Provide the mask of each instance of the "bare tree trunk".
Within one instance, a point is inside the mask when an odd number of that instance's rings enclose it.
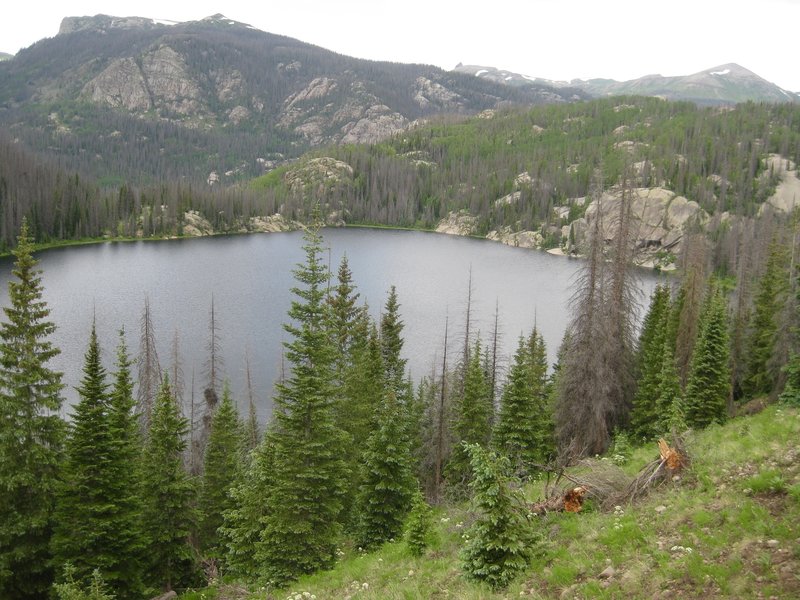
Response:
[[[149,298],[145,297],[143,314],[140,320],[141,331],[140,342],[140,351],[138,359],[138,383],[137,410],[139,414],[141,427],[145,437],[149,431],[155,399],[161,383],[161,370],[157,354],[156,343],[149,304]]]

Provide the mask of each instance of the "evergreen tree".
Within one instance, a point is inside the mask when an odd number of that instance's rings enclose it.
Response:
[[[432,511],[421,492],[418,489],[413,495],[411,507],[407,521],[405,535],[406,543],[412,555],[418,557],[422,556],[429,544],[432,528]]]
[[[686,427],[683,402],[683,395],[680,385],[680,380],[674,356],[671,340],[665,336],[663,343],[661,359],[661,368],[655,390],[655,405],[657,417],[657,429],[660,434],[669,431],[681,432]],[[654,432],[651,428],[651,438]]]
[[[69,563],[64,567],[63,578],[63,583],[53,585],[57,600],[115,600],[116,595],[108,591],[107,586],[99,570],[95,569],[92,573],[88,584],[84,585],[79,581],[75,581],[75,568]]]
[[[472,485],[475,494],[473,503],[479,514],[476,521],[468,531],[469,539],[461,554],[463,570],[469,579],[488,583],[493,589],[504,588],[521,572],[527,567],[531,554],[530,545],[532,538],[529,532],[530,524],[527,518],[527,508],[521,494],[512,488],[512,482],[504,473],[509,467],[508,461],[476,445],[468,446],[474,473]]]
[[[50,311],[42,298],[41,271],[36,268],[37,262],[32,255],[32,241],[29,236],[27,223],[24,219],[15,251],[14,278],[8,285],[10,306],[4,308],[5,320],[0,326],[0,455],[0,597],[20,599],[45,597],[54,581],[49,549],[52,532],[54,500],[59,475],[65,426],[59,415],[61,404],[61,374],[48,368],[48,362],[60,352],[48,339],[56,327],[47,320]]]
[[[667,338],[668,318],[670,311],[670,293],[667,285],[658,285],[652,295],[649,309],[643,322],[639,342],[637,361],[638,365],[638,383],[631,416],[631,431],[636,438],[643,440],[649,440],[659,433],[656,429],[661,417],[657,404],[660,380],[663,368],[663,354]],[[674,351],[670,350],[671,359],[674,363]]]
[[[229,492],[237,478],[242,464],[243,437],[237,411],[232,399],[228,381],[223,386],[222,401],[212,419],[209,439],[206,449],[201,492],[199,498],[199,510],[200,514],[199,533],[200,545],[210,556],[221,558],[223,554],[217,529],[223,524],[223,513],[234,507]]]
[[[464,444],[478,444],[484,447],[488,446],[491,430],[490,424],[492,415],[491,396],[487,379],[481,363],[481,354],[480,341],[477,339],[469,355],[464,375],[463,393],[454,402],[454,418],[452,428],[455,445],[446,469],[446,478],[453,492],[458,495],[466,492],[465,486],[469,481],[471,474],[470,460]]]
[[[142,593],[138,556],[140,545],[135,513],[129,500],[130,489],[122,486],[129,482],[123,472],[125,468],[135,470],[136,464],[122,464],[120,458],[121,443],[114,435],[119,433],[111,409],[105,370],[100,361],[100,351],[94,325],[85,359],[84,376],[78,391],[80,397],[72,417],[71,432],[67,442],[63,481],[57,497],[56,522],[53,546],[56,563],[62,565],[69,563],[73,566],[73,575],[79,582],[88,583],[93,573],[97,570],[120,598],[139,598]]]
[[[686,423],[691,428],[703,428],[715,422],[722,423],[726,419],[731,380],[729,360],[728,320],[724,298],[719,291],[712,288],[709,292],[701,318],[700,329],[691,363],[685,392],[684,407]]]
[[[195,515],[192,506],[195,492],[193,484],[183,465],[183,454],[186,445],[185,438],[188,426],[174,400],[168,380],[165,377],[153,408],[149,434],[143,451],[142,470],[143,527],[146,535],[151,583],[156,586],[168,590],[190,581],[194,573],[195,556],[189,538],[195,522]]]
[[[264,526],[269,504],[269,496],[273,486],[275,449],[273,429],[268,429],[258,446],[253,452],[246,468],[240,471],[240,475],[230,491],[231,502],[229,508],[223,512],[223,523],[219,530],[220,540],[226,549],[225,562],[227,570],[243,579],[252,580],[259,578],[261,565],[257,561],[258,549],[261,543],[261,533]]]
[[[404,325],[399,313],[399,304],[395,286],[391,286],[388,298],[386,302],[380,323],[380,337],[383,362],[386,375],[386,380],[388,384],[401,399],[406,400],[400,396],[404,390],[405,372],[407,360],[401,357],[404,341],[402,337],[402,332]]]
[[[502,393],[499,416],[493,435],[493,445],[499,452],[508,457],[515,470],[522,472],[529,471],[533,463],[546,461],[553,452],[553,433],[552,416],[546,379],[546,349],[540,334],[535,328],[528,340],[521,336],[508,379]]]
[[[109,398],[109,426],[114,447],[110,460],[111,488],[117,508],[115,518],[117,535],[115,552],[119,557],[117,570],[119,575],[115,589],[120,590],[120,597],[135,596],[144,579],[145,560],[144,553],[146,549],[141,521],[142,511],[142,501],[140,496],[142,440],[136,409],[136,400],[133,393],[132,366],[133,362],[128,353],[124,329],[119,332],[119,342],[117,348],[114,381]],[[111,573],[105,579],[111,582]]]
[[[402,409],[393,391],[388,389],[379,407],[374,431],[367,442],[367,447],[363,457],[364,469],[358,501],[360,521],[358,544],[363,547],[374,547],[401,535],[405,518],[408,513],[416,484],[413,476],[410,452]]]
[[[291,374],[279,386],[275,401],[274,458],[273,486],[268,498],[269,510],[265,518],[259,553],[266,580],[272,585],[281,586],[304,574],[333,564],[340,528],[343,488],[346,481],[345,464],[342,457],[342,434],[335,424],[332,388],[334,349],[328,327],[329,317],[325,298],[328,275],[321,258],[321,238],[315,229],[309,228],[305,236],[306,263],[295,270],[295,277],[302,286],[292,290],[296,297],[288,313],[292,323],[283,326],[294,339],[285,344],[287,357],[291,365]]]
[[[779,333],[779,315],[788,295],[788,251],[784,244],[773,242],[767,261],[765,271],[760,280],[754,301],[754,307],[747,340],[746,369],[742,386],[745,396],[765,395],[772,392],[778,377],[778,367],[772,360],[774,350]]]

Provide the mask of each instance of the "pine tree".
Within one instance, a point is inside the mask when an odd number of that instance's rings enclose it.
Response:
[[[386,302],[380,323],[380,332],[381,348],[384,367],[386,374],[386,380],[388,384],[400,398],[404,389],[405,371],[407,360],[401,357],[404,341],[402,337],[402,332],[404,325],[399,313],[399,304],[395,286],[391,286],[388,298]]]
[[[221,558],[223,554],[217,529],[223,524],[223,513],[233,507],[229,492],[238,477],[242,464],[243,440],[241,426],[227,380],[223,387],[222,401],[212,419],[210,434],[206,450],[201,492],[199,498],[200,525],[199,530],[200,545],[210,556]]]
[[[223,523],[219,530],[221,543],[226,547],[225,562],[227,570],[243,579],[256,580],[260,575],[260,565],[256,559],[261,543],[261,536],[269,506],[269,498],[274,482],[275,447],[273,429],[268,429],[258,446],[253,452],[248,465],[241,472],[230,492],[231,506],[223,512]]]
[[[454,416],[452,428],[455,443],[445,475],[452,492],[458,495],[466,494],[466,486],[471,476],[470,459],[463,444],[478,444],[484,447],[488,446],[491,430],[490,424],[492,415],[491,397],[488,382],[481,363],[481,355],[480,340],[476,340],[475,344],[468,356],[468,361],[464,373],[463,393],[454,402]]]
[[[135,470],[136,464],[122,465],[120,459],[121,445],[114,435],[119,432],[111,421],[114,416],[111,411],[105,370],[100,361],[100,350],[94,325],[85,359],[84,376],[78,391],[80,397],[72,417],[71,432],[66,445],[66,460],[63,472],[63,481],[57,497],[56,526],[52,544],[56,563],[60,565],[72,564],[77,581],[87,583],[97,570],[120,598],[141,598],[141,572],[137,569],[140,546],[135,520],[137,515],[128,510],[130,506],[126,501],[131,490],[121,486],[125,483],[118,480],[125,468]]]
[[[136,412],[136,400],[133,394],[132,368],[133,362],[128,353],[124,330],[120,330],[116,356],[114,381],[109,398],[109,426],[114,447],[110,461],[112,494],[116,499],[116,552],[119,558],[117,570],[119,574],[117,588],[121,598],[128,596],[135,597],[144,579],[145,560],[144,553],[146,549],[142,527],[141,472],[142,439]],[[106,580],[112,581],[110,572]]]
[[[701,319],[700,328],[691,363],[685,392],[684,407],[686,423],[691,428],[703,428],[715,422],[722,423],[726,419],[731,380],[729,360],[728,320],[724,299],[719,291],[713,289],[709,291]]]
[[[342,434],[335,424],[332,388],[334,348],[330,337],[328,307],[325,298],[328,273],[321,259],[321,238],[315,229],[309,228],[305,236],[306,263],[295,269],[294,276],[302,286],[292,290],[297,297],[291,304],[289,316],[293,324],[283,326],[293,339],[285,344],[287,358],[291,365],[291,373],[278,387],[275,408],[273,488],[269,496],[269,510],[265,518],[258,558],[264,566],[264,577],[271,585],[281,586],[304,574],[333,564],[340,530],[343,488],[346,480],[345,464],[342,458]]]
[[[398,402],[393,390],[387,389],[379,407],[374,430],[367,442],[367,447],[363,457],[364,468],[358,501],[360,521],[358,540],[359,545],[366,548],[373,547],[398,537],[402,534],[404,520],[409,511],[416,484],[413,476],[410,452],[403,414],[403,408]]]
[[[193,576],[195,557],[189,539],[195,520],[195,515],[192,506],[195,492],[193,484],[183,465],[183,454],[186,445],[185,438],[188,427],[175,402],[167,379],[165,377],[153,408],[149,434],[144,449],[142,460],[142,472],[143,526],[147,542],[151,584],[170,591],[176,586],[185,583]]]
[[[521,572],[527,567],[531,556],[530,545],[532,540],[525,502],[521,494],[512,488],[511,480],[503,473],[510,467],[507,460],[476,445],[468,447],[474,474],[472,484],[474,495],[473,503],[478,513],[477,519],[468,531],[469,539],[461,554],[462,568],[468,578],[486,583],[496,589],[504,588]]]
[[[781,309],[787,298],[789,290],[788,283],[788,249],[782,244],[773,241],[764,273],[760,280],[754,301],[754,309],[747,339],[746,370],[742,384],[743,392],[746,396],[766,395],[772,392],[778,377],[778,370],[772,359],[776,342],[780,332],[778,326]]]
[[[42,298],[41,271],[36,268],[37,262],[32,255],[32,241],[29,236],[27,223],[24,219],[17,244],[13,274],[16,279],[8,283],[10,306],[4,308],[5,320],[0,326],[0,471],[0,598],[45,598],[53,581],[49,547],[53,525],[53,510],[64,440],[65,425],[59,415],[61,404],[61,375],[46,366],[59,352],[48,339],[56,327],[47,320],[50,311]]]
[[[508,379],[501,395],[500,411],[493,435],[493,447],[508,458],[517,472],[529,472],[533,464],[546,461],[554,451],[552,414],[547,386],[546,361],[546,350],[543,339],[536,328],[527,340],[521,336]]]
[[[639,371],[637,390],[634,398],[631,419],[631,430],[636,439],[649,440],[659,433],[656,429],[661,417],[657,405],[660,380],[663,368],[663,354],[667,337],[668,317],[670,313],[670,289],[664,285],[658,285],[652,295],[649,310],[643,322],[639,342],[637,361]],[[670,350],[670,355],[674,363],[674,351]]]
[[[661,359],[661,367],[655,390],[655,406],[658,419],[656,423],[659,435],[669,431],[681,432],[686,426],[685,420],[683,398],[678,371],[675,362],[671,340],[665,336],[664,338]],[[654,437],[655,430],[651,429],[651,437]]]
[[[423,555],[430,542],[430,538],[432,530],[432,511],[421,492],[418,490],[413,494],[412,502],[406,525],[405,535],[406,543],[410,552],[414,556],[419,557]]]

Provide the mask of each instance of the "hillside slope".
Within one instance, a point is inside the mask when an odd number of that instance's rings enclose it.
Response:
[[[641,501],[606,511],[588,507],[578,514],[552,513],[532,521],[541,538],[531,567],[506,590],[497,592],[469,582],[462,574],[458,554],[475,514],[466,505],[437,511],[434,541],[427,553],[419,559],[411,557],[401,539],[367,555],[356,548],[343,548],[343,557],[333,570],[303,578],[288,590],[248,593],[246,585],[232,583],[182,595],[184,599],[217,598],[345,598],[372,600],[445,598],[472,599],[509,598],[794,598],[800,594],[800,430],[800,412],[795,408],[774,406],[755,416],[739,418],[688,437],[686,446],[693,462],[680,479],[657,489]],[[630,476],[659,454],[655,444],[636,450],[623,471]],[[541,489],[542,482],[527,487],[527,498],[535,501]],[[609,471],[609,462],[599,468]]]

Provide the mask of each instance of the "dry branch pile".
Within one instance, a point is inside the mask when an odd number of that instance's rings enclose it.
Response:
[[[568,473],[562,468],[557,470],[549,467],[540,466],[548,475],[548,482],[545,486],[544,500],[531,504],[528,509],[533,513],[541,515],[550,512],[579,512],[585,499],[590,498],[595,500],[602,510],[608,510],[618,505],[632,502],[647,495],[649,491],[668,481],[672,481],[689,463],[688,456],[679,437],[671,448],[663,438],[658,441],[660,457],[648,464],[632,479],[614,464],[604,460],[588,459],[581,461],[573,473]],[[552,474],[556,475],[555,481],[550,486],[549,479]],[[560,483],[564,480],[570,483],[566,488]]]

